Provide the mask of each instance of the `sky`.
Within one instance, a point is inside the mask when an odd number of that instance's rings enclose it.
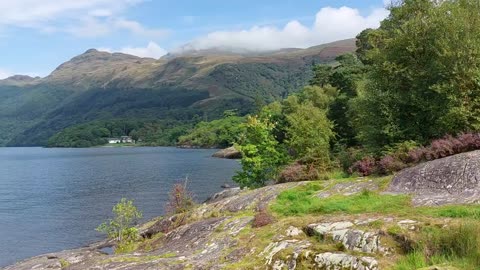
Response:
[[[385,0],[336,0],[169,0],[0,0],[0,79],[16,74],[24,74],[34,76],[46,76],[62,63],[91,48],[111,52],[121,52],[144,57],[159,58],[167,53],[191,49],[223,48],[235,51],[263,51],[291,47],[304,48],[346,38],[354,38],[362,29],[378,27],[380,21],[389,14],[385,7]]]

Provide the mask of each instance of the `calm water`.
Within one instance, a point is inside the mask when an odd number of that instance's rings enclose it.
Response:
[[[94,230],[99,223],[110,216],[112,206],[122,197],[134,199],[137,206],[144,213],[144,220],[163,214],[165,201],[172,185],[188,175],[190,189],[195,193],[197,201],[203,201],[211,194],[221,190],[220,185],[230,182],[231,177],[239,167],[238,161],[210,158],[214,150],[190,150],[171,148],[105,148],[71,149],[17,148],[0,148],[0,267],[25,258],[49,252],[78,247],[102,238],[102,236]]]

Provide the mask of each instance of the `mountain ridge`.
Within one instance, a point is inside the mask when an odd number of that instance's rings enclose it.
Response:
[[[7,130],[0,137],[0,145],[19,146],[45,145],[49,137],[67,127],[96,120],[121,119],[174,119],[182,121],[190,121],[196,115],[200,117],[219,118],[225,109],[237,109],[241,115],[252,111],[255,99],[259,98],[267,102],[273,101],[299,89],[306,84],[311,75],[311,67],[315,64],[332,62],[340,54],[352,52],[356,49],[354,39],[349,39],[304,49],[287,49],[260,55],[243,56],[230,54],[198,55],[185,55],[172,58],[165,57],[159,59],[145,58],[119,53],[111,53],[90,49],[58,66],[52,73],[43,78],[15,77],[0,81],[0,129]]]

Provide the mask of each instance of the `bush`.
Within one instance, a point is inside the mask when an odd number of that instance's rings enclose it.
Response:
[[[188,178],[183,183],[179,183],[175,184],[170,192],[169,196],[169,200],[166,206],[166,213],[170,215],[181,214],[186,213],[194,207],[195,203],[193,199],[193,194],[187,190],[187,184]]]
[[[356,172],[362,175],[363,176],[367,176],[372,174],[377,171],[377,164],[376,159],[370,156],[367,156],[362,159],[354,163],[349,169],[349,173],[353,173]]]
[[[309,181],[318,179],[320,175],[318,171],[313,164],[307,165],[302,164],[298,162],[296,162],[284,168],[280,173],[277,179],[277,183],[295,182],[302,181]]]
[[[346,148],[342,146],[336,146],[337,150],[335,152],[335,156],[338,162],[342,169],[346,172],[348,172],[350,168],[354,165],[354,163],[362,159],[365,155],[363,149],[354,147]]]
[[[110,239],[114,239],[118,241],[117,249],[119,247],[125,246],[132,242],[136,240],[138,236],[138,230],[134,226],[137,222],[142,216],[142,213],[133,205],[133,201],[122,198],[119,203],[114,206],[112,210],[115,216],[114,218],[107,221],[98,226],[96,230],[100,232],[106,233]]]
[[[410,167],[425,161],[429,161],[457,154],[480,149],[480,133],[463,133],[455,137],[448,135],[442,138],[434,140],[427,147],[419,147],[414,141],[408,141],[397,144],[391,148],[387,148],[386,153],[377,163],[374,158],[368,156],[359,161],[355,162],[348,170],[349,173],[357,172],[365,177],[373,173],[388,174]]]
[[[394,172],[399,171],[409,166],[400,160],[392,156],[389,155],[384,157],[378,162],[378,172],[381,174],[389,174]]]
[[[194,208],[195,204],[192,193],[188,191],[187,186],[188,179],[185,179],[184,183],[178,183],[173,186],[169,194],[169,200],[165,206],[166,214],[171,216],[163,222],[162,221],[161,231],[165,233],[185,224],[187,220],[188,214],[189,211]]]
[[[252,227],[255,228],[262,227],[270,224],[274,222],[274,218],[264,209],[261,209],[260,211],[256,213],[252,222]]]

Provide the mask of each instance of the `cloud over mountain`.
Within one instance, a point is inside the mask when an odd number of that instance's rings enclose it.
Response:
[[[153,58],[157,59],[166,54],[167,54],[167,51],[159,46],[158,44],[152,41],[150,41],[147,45],[146,47],[130,47],[132,46],[122,48],[118,50],[114,50],[110,48],[99,48],[97,49],[101,51],[114,52],[119,52],[127,54],[129,54],[141,57],[146,57]]]
[[[231,50],[240,50],[263,51],[272,50],[289,47],[305,48],[310,46],[342,39],[352,38],[366,28],[375,28],[379,26],[380,21],[384,19],[388,14],[387,10],[383,8],[374,9],[366,16],[361,15],[358,9],[343,6],[339,8],[327,7],[323,8],[316,14],[314,23],[310,26],[306,26],[295,20],[288,22],[282,29],[274,26],[254,26],[250,29],[237,31],[217,31],[195,39],[181,49],[188,50],[200,50],[214,48],[219,48]]]

